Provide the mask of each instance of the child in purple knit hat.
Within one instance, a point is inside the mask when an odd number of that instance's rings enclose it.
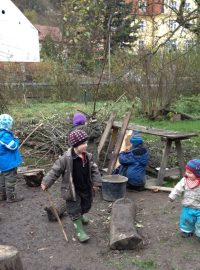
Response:
[[[73,117],[73,125],[74,127],[77,126],[81,125],[85,125],[87,121],[87,119],[85,115],[81,113],[75,113]]]
[[[92,154],[93,155],[93,159],[98,165],[98,148],[97,150],[98,143],[100,139],[101,135],[102,132],[101,127],[97,121],[97,119],[93,119],[88,123],[87,124],[87,119],[85,115],[77,112],[77,113],[74,114],[73,119],[73,128],[70,130],[72,131],[77,129],[82,130],[84,130],[88,135],[88,152]]]
[[[200,159],[193,159],[188,162],[185,168],[185,174],[183,178],[179,181],[173,189],[169,196],[171,202],[175,200],[179,196],[183,194],[182,207],[182,212],[180,218],[180,223],[179,225],[182,237],[189,237],[193,235],[194,232],[200,241]]]
[[[69,134],[69,140],[72,147],[59,158],[54,164],[52,168],[44,178],[43,178],[41,186],[42,190],[45,190],[51,187],[56,180],[62,175],[61,192],[62,198],[66,200],[67,210],[68,214],[73,222],[75,227],[76,236],[80,242],[85,242],[89,240],[89,236],[85,232],[83,225],[85,225],[89,222],[88,218],[83,214],[87,213],[90,209],[92,204],[93,196],[93,192],[94,186],[99,186],[101,183],[101,177],[97,165],[93,162],[91,154],[86,151],[87,145],[88,136],[85,131],[76,129]]]

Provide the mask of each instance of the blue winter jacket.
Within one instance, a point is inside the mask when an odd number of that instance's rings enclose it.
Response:
[[[19,140],[13,136],[12,132],[4,129],[0,129],[0,172],[3,172],[8,171],[17,167],[22,163],[22,159],[18,148],[19,146]]]
[[[149,156],[147,151],[145,147],[141,146],[143,147],[137,147],[130,150],[126,152],[121,152],[119,155],[119,161],[122,166],[121,167],[119,174],[122,174],[128,178],[128,183],[137,186],[143,186],[145,183],[145,168],[147,165],[149,160]]]

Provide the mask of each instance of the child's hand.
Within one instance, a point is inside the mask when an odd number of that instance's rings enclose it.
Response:
[[[97,186],[93,186],[93,191],[95,192],[99,191],[99,187]]]
[[[92,189],[93,195],[94,198],[96,193],[97,192],[99,191],[99,187],[95,186],[94,185]]]
[[[166,204],[164,208],[170,209],[174,209],[175,207],[174,203],[173,205],[173,200],[169,198],[169,200]]]
[[[48,188],[45,184],[41,183],[41,189],[44,191],[48,189]]]

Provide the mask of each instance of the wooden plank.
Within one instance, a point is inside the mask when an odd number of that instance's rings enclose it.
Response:
[[[117,161],[118,155],[121,148],[121,147],[124,137],[129,121],[130,117],[132,112],[131,111],[127,113],[126,114],[124,118],[123,124],[121,130],[117,133],[119,133],[118,136],[116,144],[113,152],[112,155],[111,159],[109,163],[108,170],[108,174],[111,174],[113,169],[114,169],[116,161]]]
[[[174,139],[174,140],[178,138],[179,139],[187,139],[191,137],[198,136],[196,133],[194,133],[178,132],[166,130],[163,129],[153,128],[150,127],[133,124],[129,124],[127,128],[128,129],[138,131],[142,133],[159,136],[167,138]],[[113,126],[113,127],[120,128],[122,127],[122,123],[120,122],[114,121]]]
[[[98,156],[99,156],[105,144],[107,138],[109,134],[113,124],[114,120],[116,116],[116,113],[112,112],[108,121],[106,127],[99,143],[98,148]]]
[[[168,187],[156,186],[158,185],[152,186],[147,186],[149,185],[145,186],[145,189],[155,191],[153,192],[163,191],[167,192],[171,192],[173,188]]]
[[[175,142],[177,154],[177,158],[179,163],[180,171],[181,169],[181,174],[184,175],[185,167],[185,162],[183,153],[182,149],[181,142],[180,140],[176,140]]]
[[[130,138],[132,134],[132,130],[126,130],[126,131],[122,144],[120,151],[120,152],[125,151],[127,151],[131,149],[131,147]],[[119,160],[118,158],[116,163],[115,168],[119,166],[120,165]]]
[[[167,162],[171,147],[172,144],[172,140],[168,139],[167,140],[166,145],[163,153],[160,169],[158,174],[157,183],[157,184],[161,186],[162,185],[165,174]]]
[[[165,175],[164,176],[166,177],[177,176],[181,174],[181,171],[179,167],[174,167],[176,168],[172,168],[168,170],[165,170]]]

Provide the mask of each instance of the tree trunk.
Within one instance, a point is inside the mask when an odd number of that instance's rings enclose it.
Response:
[[[141,236],[138,234],[134,225],[135,221],[136,211],[136,205],[131,200],[126,198],[122,198],[115,201],[112,208],[111,220],[110,229],[110,248],[113,249],[123,250],[126,249],[135,249],[142,240]]]
[[[23,270],[23,267],[22,262],[20,258],[18,250],[14,247],[12,246],[0,245],[0,270]]]
[[[56,203],[55,207],[57,211],[59,217],[61,218],[66,210],[66,201],[61,199],[57,202]],[[45,207],[44,209],[47,213],[47,214],[49,221],[57,221],[57,219],[52,206],[48,207]]]
[[[33,169],[35,170],[30,170],[23,173],[23,175],[27,185],[31,187],[37,187],[41,185],[41,182],[44,176],[45,170],[43,169]]]

